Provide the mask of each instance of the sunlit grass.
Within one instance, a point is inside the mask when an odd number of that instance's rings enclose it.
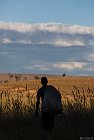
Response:
[[[49,132],[50,131],[46,132],[42,131],[41,126],[40,116],[39,114],[39,118],[35,118],[34,113],[35,115],[35,110],[36,96],[38,88],[41,86],[40,81],[41,80],[23,81],[19,81],[17,82],[13,81],[9,81],[9,82],[5,84],[1,84],[0,89],[0,138],[3,139],[7,139],[7,137],[11,140],[21,139],[25,139],[30,140],[30,139],[37,140],[40,138],[40,140],[46,140],[47,138],[53,140],[60,140],[65,139],[63,140],[72,139],[80,139],[81,136],[93,136],[94,124],[94,88],[93,84],[94,84],[92,79],[74,78],[65,77],[57,78],[57,76],[54,80],[54,78],[49,78],[49,84],[51,84],[57,87],[57,89],[61,92],[62,98],[63,110],[62,114],[58,115],[55,116],[55,125],[53,130]]]

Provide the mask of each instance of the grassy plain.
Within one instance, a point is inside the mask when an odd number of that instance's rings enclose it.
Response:
[[[0,74],[0,136],[1,140],[8,140],[6,139],[13,140],[32,140],[39,140],[37,139],[44,140],[76,140],[84,138],[94,139],[93,133],[94,131],[94,77],[76,77],[68,76],[62,77],[64,76],[47,75],[37,75],[37,77],[33,74],[22,74],[18,75],[16,74],[12,74],[12,76],[9,74]],[[36,94],[39,87],[41,87],[40,79],[42,76],[46,76],[47,77],[49,82],[48,84],[54,85],[60,92],[62,96],[63,111],[61,115],[56,115],[55,120],[55,126],[52,132],[45,132],[41,130],[40,116],[39,114],[39,118],[35,118],[34,114],[35,110]],[[20,77],[18,78],[14,78],[18,76]]]
[[[39,78],[43,77],[41,76],[45,76],[47,77],[49,82],[48,83],[48,84],[52,84],[53,85],[58,89],[64,94],[71,94],[71,92],[73,89],[73,85],[75,85],[77,87],[82,87],[86,89],[89,87],[92,88],[94,88],[94,77],[84,77],[68,76],[64,76],[66,77],[60,76],[44,75],[38,75]],[[40,81],[40,79],[36,80],[34,77],[36,76],[32,74],[31,75],[29,74],[22,74],[21,76],[21,80],[17,81],[16,82],[15,78],[12,78],[10,81],[9,74],[0,74],[0,82],[1,80],[3,84],[0,85],[0,90],[4,89],[8,89],[11,88],[9,89],[18,88],[16,87],[21,88],[26,88],[26,83],[27,85],[28,90],[33,89],[37,90],[39,86],[40,87],[41,86]],[[10,82],[3,83],[3,81],[8,81]],[[26,80],[24,80],[24,77],[26,77]]]

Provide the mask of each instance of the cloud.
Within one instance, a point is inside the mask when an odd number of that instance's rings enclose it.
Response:
[[[93,76],[94,74],[94,66],[93,62],[79,62],[75,61],[71,62],[64,62],[56,61],[58,62],[52,61],[45,61],[37,60],[33,60],[31,61],[27,64],[23,66],[23,70],[31,72],[31,71],[35,73],[40,73],[44,74],[42,73],[47,74],[47,73],[50,74],[59,74],[66,73],[68,75],[72,75],[85,76],[89,75]]]
[[[2,38],[2,43],[5,44],[11,44],[12,42],[12,40],[8,38],[4,38],[3,40]]]
[[[94,66],[92,66],[86,69],[85,70],[90,72],[90,71],[94,72]]]
[[[40,61],[34,60],[36,61],[30,61],[29,64],[24,66],[24,69],[28,70],[32,70],[45,71],[49,71],[51,69],[47,66],[46,62]],[[46,65],[45,66],[45,64],[46,64]]]
[[[94,39],[90,40],[89,39],[88,45],[94,46]]]
[[[86,73],[87,72],[92,73],[90,72],[94,73],[94,62],[93,61],[89,61],[89,63],[88,61],[83,69]]]
[[[30,40],[19,40],[21,41],[17,41],[14,43],[23,44],[32,44]]]
[[[19,71],[19,72],[23,71],[24,72],[29,72],[50,73],[54,74],[65,72],[70,75],[79,75],[83,73],[89,75],[94,75],[94,27],[75,25],[68,25],[60,23],[39,23],[35,24],[17,23],[12,23],[0,22],[0,53],[0,63],[2,67],[3,70],[5,70],[4,63],[6,66],[6,71],[8,70],[15,69]]]
[[[32,65],[28,65],[23,67],[28,70],[34,70],[45,71],[49,71],[49,68],[46,67],[42,65],[34,65],[30,66]]]
[[[53,61],[52,62],[48,62],[36,60],[34,61],[30,61],[29,64],[24,66],[25,69],[31,69],[35,70],[33,69],[37,70],[35,69],[40,70],[48,70],[49,71],[51,69],[55,69],[53,68],[58,69],[65,69],[69,70],[76,69],[84,69],[85,68],[87,63],[83,62],[57,62],[57,63]]]
[[[89,54],[89,60],[94,61],[94,53],[90,53],[92,54]]]
[[[87,54],[85,59],[89,62],[94,62],[94,49],[92,49],[92,52],[88,53]]]
[[[68,47],[69,46],[85,46],[85,43],[78,40],[74,40],[70,41],[71,40],[67,40],[61,39],[63,40],[56,40],[51,44],[55,44],[54,45],[59,47],[62,46]]]
[[[60,62],[53,64],[53,68],[54,67],[58,69],[65,69],[69,70],[78,69],[83,69],[85,67],[86,63],[80,62]]]
[[[75,25],[70,25],[59,23],[51,22],[53,23],[42,23],[32,24],[20,23],[4,22],[0,22],[0,29],[13,30],[15,30],[21,32],[30,32],[38,30],[44,31],[55,32],[59,33],[63,32],[61,33],[77,34],[90,34],[94,35],[94,27],[85,26]]]
[[[94,27],[85,26],[75,25],[68,25],[60,23],[44,23],[30,24],[22,23],[0,22],[0,29],[3,30],[0,35],[0,43],[3,44],[12,44],[10,43],[24,44],[37,45],[42,44],[51,45],[59,47],[79,46],[81,46],[94,45]]]

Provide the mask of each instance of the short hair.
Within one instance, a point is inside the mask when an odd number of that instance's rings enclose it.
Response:
[[[42,77],[41,80],[42,85],[43,84],[47,84],[48,82],[47,78],[46,77]]]

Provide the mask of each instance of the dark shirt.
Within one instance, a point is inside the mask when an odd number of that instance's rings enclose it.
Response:
[[[40,103],[40,97],[43,104],[43,100],[45,92],[46,86],[43,86],[38,90],[37,95],[37,102]]]

